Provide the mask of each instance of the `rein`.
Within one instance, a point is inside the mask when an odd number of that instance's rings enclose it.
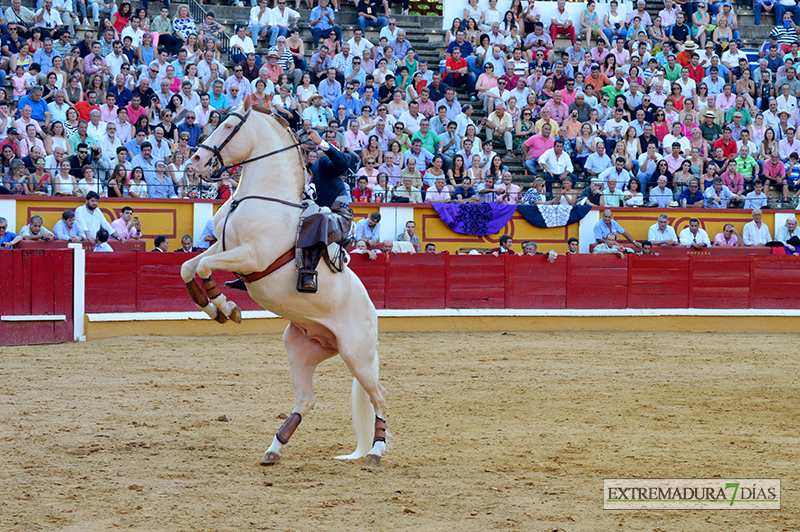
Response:
[[[276,155],[285,151],[301,146],[303,142],[298,142],[271,152],[233,164],[225,165],[220,151],[226,146],[241,129],[253,110],[249,110],[244,116],[234,112],[230,112],[228,116],[235,116],[241,120],[234,128],[225,140],[218,146],[209,146],[204,143],[197,146],[198,149],[202,148],[212,152],[212,155],[218,160],[220,167],[209,177],[205,179],[208,181],[222,181],[221,174],[235,166],[240,166]],[[293,135],[296,139],[296,135],[290,131]]]

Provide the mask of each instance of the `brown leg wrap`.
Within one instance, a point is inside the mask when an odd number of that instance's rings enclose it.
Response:
[[[196,279],[194,279],[186,283],[186,287],[187,291],[194,303],[203,308],[209,304],[209,300],[203,292]]]
[[[286,445],[296,429],[302,421],[302,416],[298,413],[294,412],[284,422],[276,434],[276,437],[280,443]]]
[[[203,279],[203,287],[209,299],[213,300],[214,299],[221,295],[221,291],[213,277],[210,276],[208,279]]]
[[[373,442],[373,446],[378,441],[386,442],[386,428],[387,426],[386,421],[376,416],[375,425],[375,433]]]

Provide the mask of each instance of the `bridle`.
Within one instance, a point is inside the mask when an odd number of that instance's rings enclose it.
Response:
[[[241,166],[293,149],[297,149],[302,144],[297,137],[296,133],[284,122],[287,129],[297,141],[291,145],[233,164],[225,166],[221,151],[241,129],[252,112],[252,108],[243,115],[232,111],[228,116],[235,116],[241,120],[219,146],[209,146],[205,144],[198,144],[198,149],[203,148],[211,152],[213,157],[219,162],[220,166],[211,177],[205,179],[211,181],[219,181],[223,179],[219,176],[225,171],[234,166]],[[296,208],[305,209],[304,205],[277,198],[265,196],[246,196],[241,198],[233,198],[223,224],[221,239],[223,251],[226,251],[225,236],[227,222],[230,216],[244,200],[255,199],[277,203]],[[265,114],[271,114],[265,108]]]
[[[244,116],[235,112],[231,112],[227,115],[239,118],[240,122],[235,126],[231,132],[219,146],[210,146],[204,143],[197,145],[198,149],[202,148],[210,151],[219,164],[219,168],[209,177],[205,180],[212,181],[219,181],[223,179],[219,176],[225,171],[235,166],[240,166],[266,158],[301,146],[303,142],[298,142],[271,152],[236,163],[225,166],[221,151],[242,128],[252,111],[251,108]],[[295,133],[289,129],[293,137],[297,138]]]

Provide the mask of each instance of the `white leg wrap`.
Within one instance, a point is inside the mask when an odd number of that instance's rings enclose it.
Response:
[[[368,454],[373,455],[383,456],[386,451],[386,443],[382,441],[378,441],[374,443],[372,448]]]

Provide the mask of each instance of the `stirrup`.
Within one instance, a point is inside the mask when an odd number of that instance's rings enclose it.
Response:
[[[300,292],[306,292],[313,293],[317,292],[318,287],[317,280],[317,270],[301,269],[298,276],[297,289]],[[309,281],[307,285],[305,281]]]
[[[241,278],[237,278],[237,279],[230,281],[225,282],[224,285],[226,287],[238,290],[247,291],[247,288],[245,282]]]

